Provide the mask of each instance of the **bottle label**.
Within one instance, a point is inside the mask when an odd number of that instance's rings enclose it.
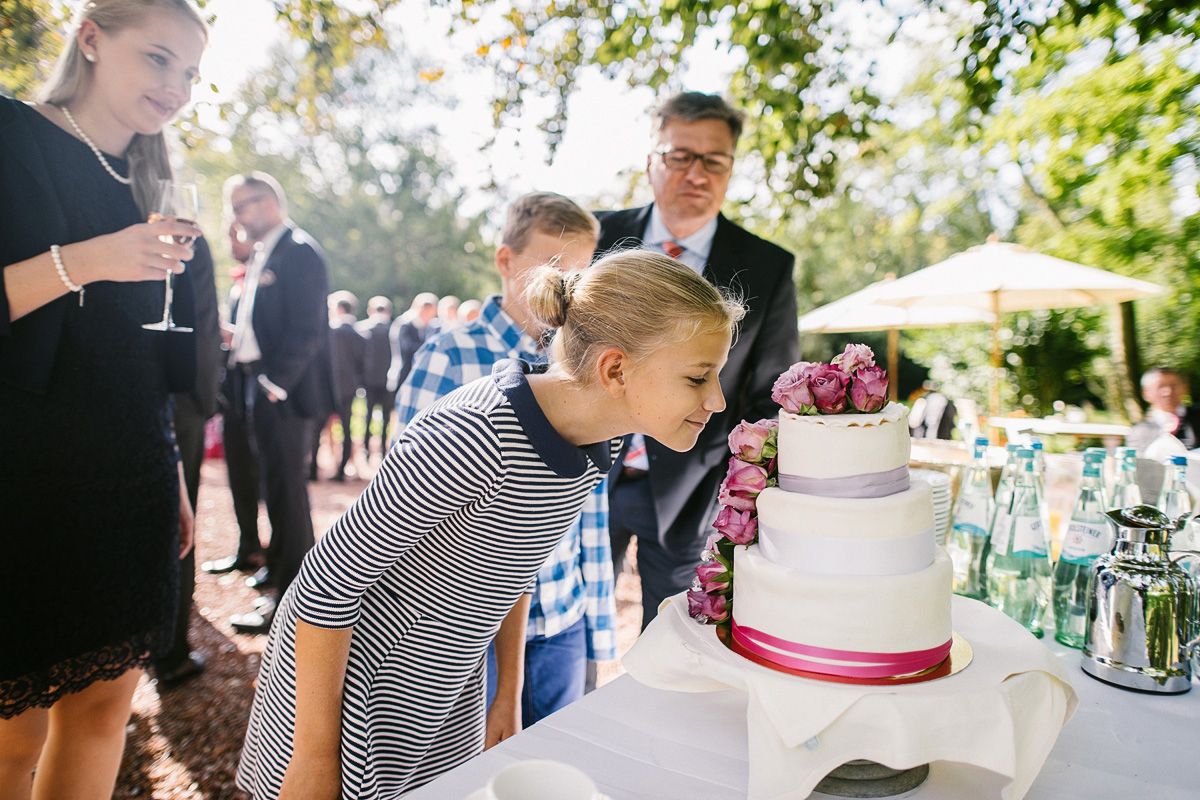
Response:
[[[1011,534],[1011,518],[1008,511],[1003,508],[998,508],[996,513],[991,532],[991,550],[999,555],[1007,555]]]
[[[1071,521],[1064,539],[1061,559],[1069,563],[1082,564],[1089,563],[1097,556],[1111,550],[1112,536],[1108,525],[1096,522]]]
[[[1013,534],[1012,552],[1014,556],[1038,557],[1047,555],[1047,547],[1044,527],[1040,516],[1021,516],[1016,519]]]
[[[960,495],[955,515],[954,530],[978,537],[987,537],[988,509],[984,498],[968,494]]]

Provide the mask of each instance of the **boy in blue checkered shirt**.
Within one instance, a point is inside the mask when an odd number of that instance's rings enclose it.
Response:
[[[533,595],[525,595],[505,619],[489,654],[489,703],[500,704],[488,715],[488,746],[556,711],[583,695],[587,662],[616,658],[614,584],[607,516],[607,482],[603,480],[585,503],[580,517],[538,573]],[[441,397],[478,378],[490,374],[493,363],[515,356],[534,363],[546,361],[539,341],[543,336],[523,300],[528,275],[535,267],[551,262],[566,272],[586,268],[591,261],[600,228],[594,216],[567,198],[553,193],[539,192],[522,196],[510,206],[495,264],[502,280],[502,295],[488,297],[477,320],[428,340],[414,358],[413,366],[397,397],[399,424],[404,427],[422,410]]]

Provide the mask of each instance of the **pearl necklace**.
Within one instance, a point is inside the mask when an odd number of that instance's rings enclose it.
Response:
[[[112,178],[124,185],[131,185],[132,179],[121,175],[113,168],[99,148],[77,123],[65,105],[59,108],[78,136],[92,151],[100,163]]]

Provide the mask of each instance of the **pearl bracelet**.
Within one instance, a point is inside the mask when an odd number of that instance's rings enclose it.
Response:
[[[55,269],[63,283],[69,291],[79,293],[79,306],[83,307],[84,303],[85,287],[72,281],[67,272],[61,256],[61,249],[59,245],[52,245],[50,249],[51,256]]]

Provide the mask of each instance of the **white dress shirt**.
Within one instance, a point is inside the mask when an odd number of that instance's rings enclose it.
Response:
[[[269,232],[255,247],[254,254],[249,263],[243,283],[243,290],[238,305],[236,328],[230,348],[230,364],[248,364],[261,360],[262,356],[253,327],[253,317],[254,303],[265,263],[287,229],[286,224],[281,224]]]

